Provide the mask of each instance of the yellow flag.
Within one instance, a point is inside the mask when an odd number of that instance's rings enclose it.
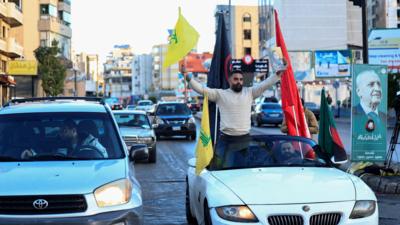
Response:
[[[208,97],[206,94],[204,97],[201,123],[200,136],[197,143],[196,150],[196,175],[199,175],[202,170],[209,164],[213,156],[213,152],[212,141],[210,133],[209,117],[208,104]]]
[[[164,62],[163,63],[163,69],[177,62],[188,54],[197,43],[199,36],[198,32],[193,28],[183,16],[179,7],[179,17],[174,30],[170,32],[168,49],[167,50]]]

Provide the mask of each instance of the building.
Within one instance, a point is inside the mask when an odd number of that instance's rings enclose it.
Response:
[[[244,55],[249,54],[254,58],[259,58],[259,25],[258,6],[248,6],[232,5],[230,11],[231,9],[231,16],[229,16],[229,5],[217,5],[216,11],[224,13],[225,17],[224,18],[228,33],[228,39],[231,45],[233,58],[242,58]]]
[[[367,20],[368,30],[376,28],[395,28],[400,27],[400,21],[397,20],[398,16],[397,12],[400,13],[400,9],[397,9],[398,5],[398,0],[367,0]]]
[[[23,38],[21,34],[17,31],[20,30],[23,24],[23,20],[22,5],[20,0],[4,0],[0,2],[0,105],[2,105],[8,101],[12,96],[15,96],[15,82],[13,76],[8,76],[7,71],[7,61],[22,59],[24,55],[23,48]]]
[[[179,83],[178,75],[179,71],[179,63],[174,64],[167,68],[162,68],[164,54],[165,56],[167,49],[166,43],[161,45],[157,45],[152,47],[153,65],[153,85],[152,89],[157,92],[172,90],[176,89]]]
[[[111,97],[126,98],[130,97],[132,93],[132,63],[134,55],[133,55],[131,47],[128,45],[115,45],[113,49],[107,57],[106,62],[104,65],[104,72],[105,92],[105,96]]]
[[[17,32],[23,36],[24,56],[24,60],[36,60],[34,52],[39,46],[51,46],[51,43],[54,39],[58,41],[61,52],[61,56],[67,66],[72,67],[71,59],[71,38],[72,34],[71,23],[71,0],[22,0],[23,12],[23,25]],[[16,77],[17,87],[17,97],[31,97],[32,95],[31,77]],[[38,78],[34,78],[35,83],[34,88],[34,96],[44,96],[44,94],[41,86],[41,82]],[[72,68],[69,68],[67,72],[67,77],[73,75]]]
[[[135,56],[132,65],[132,95],[136,96],[148,94],[150,92],[152,85],[152,69],[153,59],[151,55],[147,54],[141,54],[143,55],[139,55]]]

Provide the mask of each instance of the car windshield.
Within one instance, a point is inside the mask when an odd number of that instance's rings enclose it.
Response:
[[[190,109],[184,104],[160,104],[157,109],[156,114],[157,115],[190,115],[191,113]]]
[[[26,113],[20,114],[4,115],[0,116],[0,161],[34,161],[77,160],[114,159],[125,157],[125,155],[121,144],[118,140],[116,129],[108,115],[104,113]]]
[[[324,159],[320,158],[323,155],[314,148],[316,145],[312,140],[282,135],[283,136],[255,136],[247,140],[233,140],[228,142],[225,146],[224,150],[217,149],[209,169],[212,170],[218,170],[250,168],[267,167],[327,167],[331,165]]]
[[[150,128],[150,124],[146,115],[140,114],[128,113],[130,114],[124,113],[114,113],[114,116],[119,126],[132,127]]]
[[[262,109],[281,109],[281,106],[278,104],[263,104],[262,107]]]
[[[142,101],[137,103],[139,104],[137,105],[142,106],[148,106],[152,105],[152,102],[150,101]]]

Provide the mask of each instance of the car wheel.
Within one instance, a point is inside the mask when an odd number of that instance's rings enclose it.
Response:
[[[149,152],[149,156],[148,161],[150,163],[155,163],[156,161],[157,155],[156,146],[153,147],[155,148],[151,149],[153,150]]]
[[[207,225],[212,225],[212,222],[210,214],[210,209],[209,209],[207,201],[205,201],[204,204],[204,224]]]
[[[185,204],[186,218],[189,225],[195,225],[197,224],[197,220],[196,219],[192,214],[190,208],[190,200],[189,191],[188,182],[186,179],[186,193]]]

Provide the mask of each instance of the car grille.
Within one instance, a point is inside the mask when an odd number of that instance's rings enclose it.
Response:
[[[302,216],[298,215],[276,215],[274,216],[269,216],[268,219],[268,223],[271,225],[303,225],[304,223]]]
[[[0,214],[17,215],[24,215],[47,214],[74,213],[86,211],[87,207],[86,201],[83,195],[51,195],[49,196],[0,196]],[[43,207],[46,205],[45,202],[47,203],[47,207]],[[37,200],[44,200],[46,201],[39,201]],[[33,203],[37,201],[36,204]]]
[[[169,125],[182,125],[186,123],[186,119],[170,119],[166,120]]]
[[[127,136],[123,137],[124,141],[127,143],[137,143],[138,141],[138,137],[125,137]]]
[[[310,225],[337,225],[339,222],[341,218],[341,214],[339,213],[325,213],[327,214],[323,214],[313,215],[310,219]]]

